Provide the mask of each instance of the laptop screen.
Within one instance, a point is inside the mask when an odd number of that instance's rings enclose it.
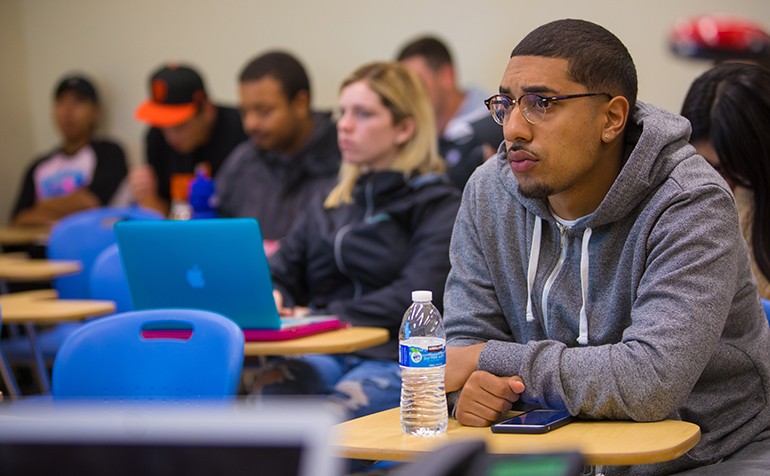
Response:
[[[228,405],[207,406],[202,404],[146,405],[61,404],[42,406],[26,404],[0,408],[0,475],[146,475],[307,476],[337,476],[341,474],[340,460],[333,457],[331,446],[332,426],[340,420],[325,408],[303,401],[294,405],[263,404],[258,406]]]

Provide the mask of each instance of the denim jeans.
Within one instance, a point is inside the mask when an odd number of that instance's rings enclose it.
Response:
[[[321,355],[313,354],[285,360],[272,360],[271,368],[280,370],[283,377],[282,381],[266,385],[262,389],[262,395],[328,395],[329,400],[343,406],[353,419],[362,416],[400,406],[401,374],[398,362],[386,360],[371,360],[348,355]]]

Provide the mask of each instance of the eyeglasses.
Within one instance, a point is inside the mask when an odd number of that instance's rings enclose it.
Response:
[[[610,94],[602,92],[603,93],[589,93],[570,95],[554,96],[548,97],[533,93],[528,93],[524,94],[516,100],[502,94],[495,95],[485,100],[484,102],[496,122],[501,125],[507,124],[510,119],[513,108],[518,103],[522,115],[530,124],[537,124],[543,121],[546,114],[547,109],[557,101],[576,98],[605,95],[610,98],[613,98]]]

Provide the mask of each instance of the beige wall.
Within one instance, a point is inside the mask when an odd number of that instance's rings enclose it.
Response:
[[[310,71],[315,105],[322,108],[333,107],[340,78],[362,63],[376,59],[390,59],[404,42],[426,31],[444,36],[453,50],[462,82],[473,82],[495,91],[512,48],[526,33],[538,25],[557,18],[576,17],[598,22],[620,36],[636,60],[640,79],[640,98],[677,112],[689,84],[708,64],[674,59],[667,50],[666,33],[676,18],[715,11],[744,15],[770,27],[770,3],[766,0],[649,0],[645,2],[545,0],[536,3],[511,0],[452,1],[448,0],[325,0],[246,1],[242,0],[135,0],[124,2],[89,0],[0,0],[0,29],[3,66],[0,72],[0,97],[14,96],[10,110],[14,126],[25,130],[7,134],[19,143],[12,147],[0,143],[3,162],[27,163],[31,152],[41,152],[57,144],[57,136],[50,118],[50,91],[61,74],[79,69],[93,75],[104,99],[106,121],[102,130],[123,144],[133,165],[143,161],[142,142],[143,127],[133,120],[133,109],[145,97],[147,74],[163,61],[175,59],[193,62],[203,73],[211,96],[229,104],[236,101],[236,75],[248,59],[267,49],[282,48],[297,54]],[[20,177],[3,169],[0,179],[0,223],[7,214],[3,211],[10,207],[4,191],[14,189]],[[5,68],[6,48],[14,52],[11,72]],[[2,123],[4,138],[8,121],[4,106]],[[11,48],[6,46],[5,35],[11,35]],[[31,121],[26,121],[26,111],[31,111]],[[32,151],[27,143],[32,134]],[[21,15],[15,9],[20,3]]]
[[[6,223],[21,183],[21,178],[27,164],[35,150],[33,143],[32,124],[28,82],[26,50],[22,25],[21,0],[0,0],[0,224]]]

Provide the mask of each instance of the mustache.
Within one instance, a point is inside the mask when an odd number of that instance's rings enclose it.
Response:
[[[506,149],[506,153],[521,151],[527,152],[533,156],[538,157],[536,156],[540,155],[533,150],[521,144],[513,142],[510,147]]]

